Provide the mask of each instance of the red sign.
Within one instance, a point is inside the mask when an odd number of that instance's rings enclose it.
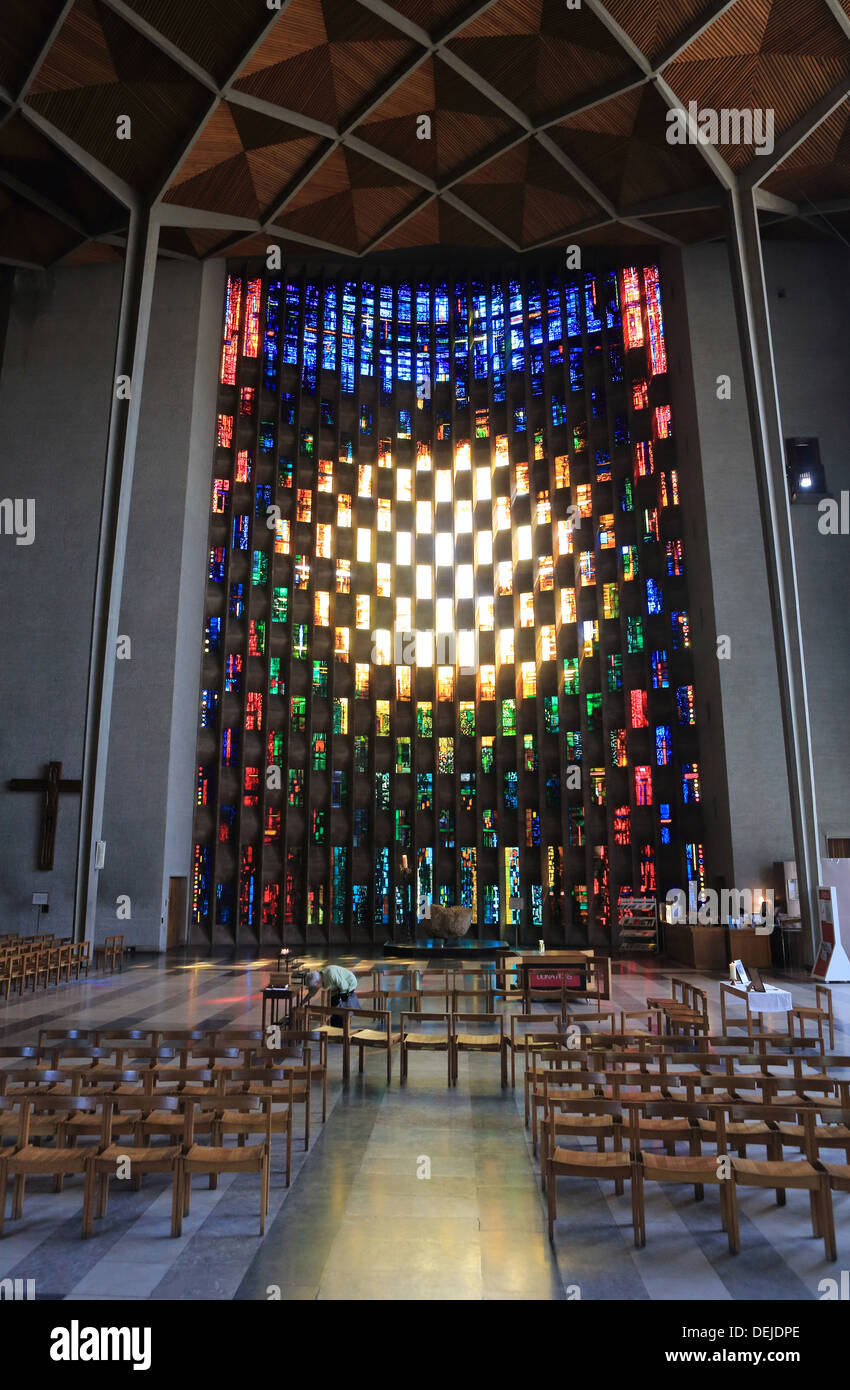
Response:
[[[835,945],[835,931],[833,898],[834,890],[830,887],[818,887],[818,912],[820,932],[820,943],[811,975],[826,980],[830,961]]]
[[[528,974],[529,988],[534,989],[560,989],[562,984],[567,988],[581,988],[582,984],[581,976],[577,973],[542,969],[529,969]]]

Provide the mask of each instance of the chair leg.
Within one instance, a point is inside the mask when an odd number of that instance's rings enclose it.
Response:
[[[553,1163],[548,1162],[547,1191],[548,1233],[550,1242],[554,1241],[554,1225],[557,1218],[557,1199],[556,1184],[557,1180]]]
[[[291,1173],[292,1137],[292,1115],[290,1110],[289,1118],[286,1130],[286,1186],[290,1187]]]
[[[837,1259],[837,1255],[832,1194],[829,1177],[825,1174],[821,1176],[818,1196],[821,1208],[821,1226],[824,1242],[826,1260],[833,1262]]]
[[[815,1238],[819,1238],[823,1235],[821,1216],[821,1207],[820,1194],[819,1190],[811,1189],[809,1192],[810,1214],[812,1226],[812,1233]]]
[[[740,1251],[740,1238],[738,1217],[736,1181],[734,1173],[720,1186],[726,1190],[726,1203],[727,1229],[729,1248],[730,1253],[737,1255]]]
[[[267,1202],[267,1185],[268,1163],[268,1155],[264,1154],[262,1159],[261,1176],[260,1215],[260,1237],[264,1236],[265,1232],[265,1222]]]
[[[26,1180],[24,1174],[20,1174],[15,1176],[15,1180],[12,1209],[12,1219],[20,1219],[22,1212],[25,1193],[25,1186]]]
[[[3,1233],[5,1220],[5,1211],[7,1188],[7,1167],[5,1161],[0,1164],[0,1237]]]
[[[90,1238],[92,1232],[92,1212],[94,1201],[94,1190],[96,1177],[94,1160],[87,1167],[85,1177],[82,1223],[82,1239]]]
[[[642,1171],[639,1164],[633,1162],[631,1166],[632,1212],[634,1239],[635,1248],[642,1248],[645,1244],[644,1188]]]
[[[185,1176],[183,1159],[181,1157],[176,1160],[174,1179],[174,1185],[172,1197],[172,1236],[177,1239],[182,1233]]]
[[[388,1047],[387,1052],[387,1084],[390,1085],[392,1080],[392,1052],[391,1047]]]

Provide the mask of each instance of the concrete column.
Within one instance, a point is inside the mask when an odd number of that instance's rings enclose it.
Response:
[[[106,453],[94,591],[82,771],[82,783],[74,909],[74,940],[93,940],[97,895],[94,843],[101,837],[119,620],[142,389],[159,234],[158,224],[147,207],[135,206],[131,211],[124,266]]]
[[[790,797],[790,806],[804,931],[814,947],[820,857],[814,772],[793,537],[785,467],[785,455],[757,210],[753,190],[735,187],[729,195],[729,241],[740,343],[745,375],[766,559]],[[758,816],[760,807],[753,805],[752,814]]]

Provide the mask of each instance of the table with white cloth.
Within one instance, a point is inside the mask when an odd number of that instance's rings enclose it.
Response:
[[[722,1031],[725,1035],[728,1026],[746,1026],[751,1033],[752,1014],[788,1013],[793,1005],[791,993],[784,989],[766,984],[763,991],[751,990],[727,982],[722,984],[720,989],[721,1021]],[[745,1001],[747,1009],[746,1019],[727,1020],[726,1007],[726,995]]]

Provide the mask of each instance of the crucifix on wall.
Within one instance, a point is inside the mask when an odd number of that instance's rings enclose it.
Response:
[[[62,779],[62,764],[58,762],[49,762],[46,777],[41,778],[9,780],[9,790],[23,792],[37,792],[41,794],[41,819],[37,866],[40,871],[53,869],[56,832],[58,818],[59,796],[63,793],[80,793],[82,785],[81,779]]]

